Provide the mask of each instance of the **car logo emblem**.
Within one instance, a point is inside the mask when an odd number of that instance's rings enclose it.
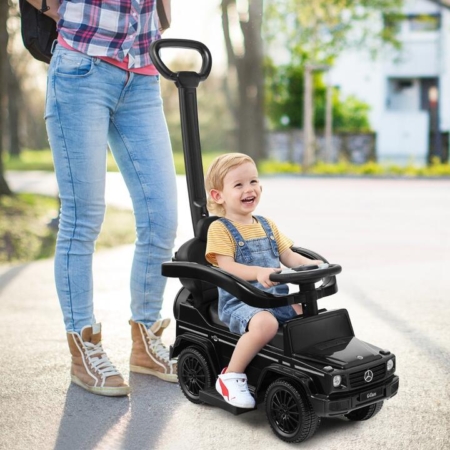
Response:
[[[373,372],[371,370],[367,370],[364,374],[364,380],[367,382],[371,382],[373,379]]]

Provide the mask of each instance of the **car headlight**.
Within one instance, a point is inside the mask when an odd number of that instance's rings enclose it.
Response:
[[[387,371],[391,371],[394,367],[394,361],[395,360],[392,359],[388,360],[387,365]]]
[[[337,375],[333,377],[333,386],[337,388],[338,387],[342,384],[341,383],[342,379],[340,375]]]

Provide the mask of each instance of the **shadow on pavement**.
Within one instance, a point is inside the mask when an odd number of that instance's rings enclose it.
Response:
[[[87,392],[75,385],[71,384],[67,392],[66,401],[58,432],[54,450],[105,449],[152,449],[157,448],[157,443],[162,437],[167,419],[171,417],[179,402],[184,401],[179,391],[178,384],[165,382],[154,377],[130,373],[129,383],[132,391],[129,397],[114,398],[95,395]]]
[[[100,444],[115,426],[128,412],[130,408],[130,399],[126,397],[115,398],[111,397],[104,397],[92,394],[73,384],[71,384],[68,389],[54,450],[72,450],[100,448],[108,448]]]
[[[130,399],[130,415],[124,435],[121,448],[126,449],[149,449],[164,448],[164,435],[166,427],[166,422],[173,416],[175,411],[184,400],[179,387],[178,383],[171,383],[163,381],[155,377],[130,372],[129,381],[132,392]]]

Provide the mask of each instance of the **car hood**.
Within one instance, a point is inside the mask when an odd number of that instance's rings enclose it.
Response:
[[[381,349],[377,347],[360,340],[355,337],[350,338],[344,338],[323,342],[310,347],[301,352],[301,356],[317,363],[325,366],[329,365],[343,369],[351,368],[381,359],[383,359],[379,352]]]

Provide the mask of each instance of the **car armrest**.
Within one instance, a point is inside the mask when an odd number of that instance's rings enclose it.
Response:
[[[312,292],[298,292],[280,296],[269,293],[259,289],[250,283],[219,268],[207,266],[198,263],[188,262],[168,262],[162,264],[162,275],[168,277],[194,279],[208,282],[223,289],[248,305],[259,308],[272,308],[296,304],[314,302],[318,299],[334,294],[337,290],[337,285],[335,281],[335,277],[328,277],[324,279],[324,284]],[[328,279],[334,279],[334,283],[326,284],[325,281]]]
[[[168,262],[162,264],[162,275],[167,277],[195,279],[211,283],[225,290],[248,305],[259,308],[272,308],[294,304],[302,302],[301,296],[297,293],[281,296],[274,295],[259,289],[250,283],[218,268],[211,267],[196,263],[188,262]]]

